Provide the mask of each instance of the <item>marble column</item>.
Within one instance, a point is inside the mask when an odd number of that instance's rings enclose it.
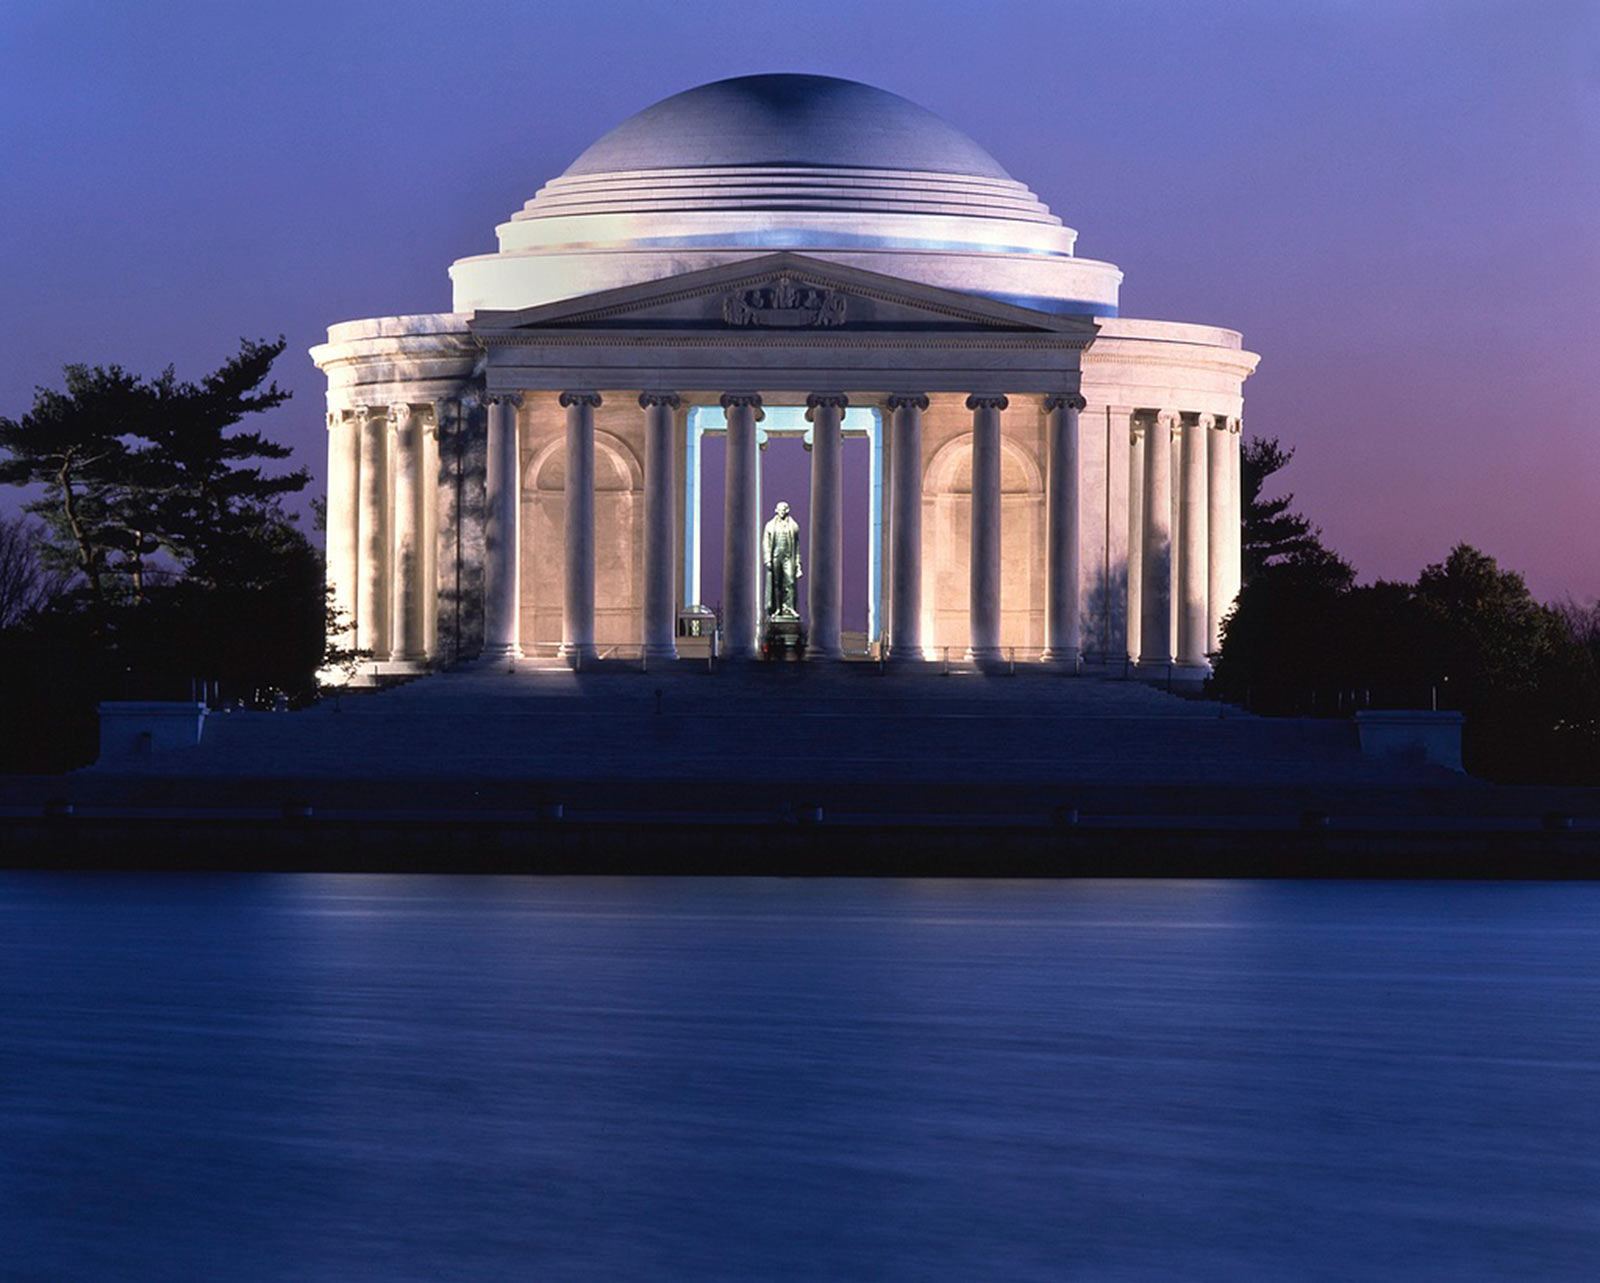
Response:
[[[1137,664],[1142,651],[1143,593],[1144,505],[1144,465],[1145,435],[1150,428],[1135,415],[1130,420],[1127,506],[1128,518],[1126,588],[1124,610],[1128,659]]]
[[[974,418],[971,475],[971,537],[969,603],[969,645],[966,657],[980,662],[999,659],[1002,572],[1001,545],[1002,512],[1001,471],[1001,413],[1009,404],[1004,395],[973,394],[965,401]]]
[[[1206,667],[1208,615],[1209,547],[1208,463],[1207,450],[1213,421],[1211,415],[1201,414],[1182,425],[1180,551],[1180,599],[1178,661],[1186,667]]]
[[[888,398],[887,406],[892,416],[891,461],[891,616],[889,657],[893,660],[919,660],[923,658],[921,627],[922,593],[922,412],[928,408],[928,396],[921,394],[897,394]]]
[[[1076,393],[1046,397],[1048,461],[1047,500],[1047,585],[1045,661],[1075,666],[1080,654],[1079,535],[1079,414],[1087,402]]]
[[[420,505],[420,474],[421,462],[419,418],[408,403],[391,404],[388,413],[394,457],[394,525],[390,660],[412,664],[424,658],[422,627],[422,581],[424,554]]]
[[[749,659],[756,656],[760,609],[760,559],[759,464],[756,424],[763,416],[760,395],[751,393],[728,393],[720,398],[727,424],[723,590],[722,611],[723,655],[731,659]]]
[[[488,394],[483,400],[488,409],[488,432],[486,458],[485,591],[483,657],[488,660],[515,658],[520,655],[520,450],[517,412],[523,398],[519,393]]]
[[[559,655],[577,667],[596,658],[594,632],[595,537],[594,520],[594,410],[602,403],[598,393],[568,391],[561,394],[558,402],[566,411],[563,629]]]
[[[811,476],[807,560],[807,596],[809,620],[807,651],[809,659],[842,659],[841,630],[842,578],[842,417],[849,400],[843,394],[819,393],[807,397],[806,417],[812,424]]]
[[[1207,470],[1207,609],[1206,648],[1208,653],[1215,653],[1220,647],[1221,623],[1230,605],[1226,592],[1227,579],[1225,572],[1228,542],[1228,486],[1230,478],[1227,451],[1230,441],[1226,418],[1212,418],[1206,446]]]
[[[390,650],[390,539],[388,423],[380,407],[364,406],[356,410],[361,440],[360,464],[359,563],[357,579],[356,632],[357,648],[370,654],[373,659],[387,660]]]
[[[361,434],[358,423],[344,411],[334,411],[328,415],[328,482],[326,520],[326,579],[330,589],[336,624],[328,639],[341,648],[354,648],[358,589]]]
[[[419,451],[419,536],[421,543],[420,643],[424,658],[431,661],[438,657],[439,572],[438,545],[439,534],[438,509],[440,481],[440,439],[446,428],[446,403],[434,402],[420,418],[418,425]]]
[[[464,435],[471,402],[463,399],[443,399],[432,402],[434,426],[428,460],[428,487],[432,491],[430,553],[432,567],[428,577],[435,599],[428,609],[429,628],[428,639],[429,656],[450,665],[461,658],[461,617],[465,605],[463,589],[463,457]]]
[[[1139,664],[1165,667],[1172,662],[1171,637],[1172,605],[1171,475],[1172,440],[1178,421],[1177,413],[1163,410],[1145,432],[1141,653]]]
[[[1230,608],[1238,596],[1242,583],[1242,535],[1243,509],[1241,462],[1242,440],[1242,420],[1233,417],[1228,423],[1227,450],[1229,476],[1227,494],[1227,550],[1224,562],[1224,597],[1225,609]]]
[[[638,401],[645,414],[644,571],[644,607],[642,652],[646,660],[676,660],[674,594],[676,553],[673,469],[674,415],[681,401],[676,394],[664,392],[643,392]]]

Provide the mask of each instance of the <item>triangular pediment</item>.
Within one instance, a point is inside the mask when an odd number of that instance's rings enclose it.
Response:
[[[469,326],[481,335],[526,333],[633,332],[770,335],[775,338],[880,333],[1052,335],[1088,342],[1097,329],[1090,318],[1055,315],[788,252],[784,252],[515,311],[477,312]]]

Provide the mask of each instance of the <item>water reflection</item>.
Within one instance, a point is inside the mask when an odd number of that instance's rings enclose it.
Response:
[[[1551,885],[522,879],[335,876],[147,877],[0,875],[0,1135],[0,1277],[156,1279],[969,1278],[1593,1278],[1599,1268],[1600,888]]]

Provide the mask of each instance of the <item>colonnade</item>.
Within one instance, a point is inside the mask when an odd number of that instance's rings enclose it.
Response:
[[[1127,611],[1127,653],[1148,671],[1203,667],[1218,646],[1221,619],[1238,591],[1240,555],[1240,420],[1163,409],[1129,411]],[[453,401],[358,406],[329,415],[328,577],[355,646],[383,662],[423,664],[435,650],[435,499],[440,427],[457,408]],[[484,657],[502,660],[520,655],[521,393],[495,392],[478,396],[487,414],[484,526]],[[762,601],[757,426],[764,414],[759,394],[740,392],[720,396],[727,432],[722,617],[725,657],[750,658],[757,653]],[[1071,665],[1080,653],[1080,395],[1065,393],[1043,397],[1047,457],[1045,661]],[[930,402],[921,392],[897,392],[882,398],[890,449],[890,604],[887,655],[896,661],[923,658],[922,417]],[[675,420],[681,398],[670,390],[639,393],[644,443],[643,605],[639,639],[646,659],[676,658]],[[842,541],[842,425],[849,398],[831,390],[805,397],[813,437],[806,587],[812,657],[841,657]],[[561,655],[578,666],[595,656],[595,414],[601,394],[579,389],[561,391],[566,446]],[[1002,413],[1010,404],[1002,393],[978,392],[965,399],[973,427],[968,657],[982,663],[1000,657]]]
[[[1240,587],[1241,528],[1240,425],[1239,419],[1164,409],[1133,412],[1130,424],[1128,531],[1128,653],[1143,668],[1157,672],[1169,668],[1202,669],[1219,646],[1222,621]]]
[[[761,395],[739,392],[720,396],[727,431],[722,599],[723,655],[731,660],[753,658],[758,651],[762,601],[757,426],[764,414]],[[839,392],[816,392],[805,399],[812,426],[810,528],[807,541],[808,653],[816,659],[841,658],[843,484],[841,431],[849,397]],[[925,393],[897,393],[886,398],[892,462],[890,659],[922,658],[922,415],[929,403]],[[517,394],[490,394],[488,410],[485,650],[488,658],[510,658],[520,653],[519,610]],[[643,652],[647,659],[675,657],[673,415],[681,400],[671,391],[645,391],[637,398],[645,417]],[[578,664],[594,656],[594,411],[602,402],[597,392],[568,390],[559,399],[566,412],[566,443],[562,656]],[[969,657],[983,662],[1000,656],[1001,413],[1009,403],[1003,394],[969,396],[974,438]],[[1073,662],[1079,651],[1077,548],[1078,507],[1077,418],[1084,401],[1074,394],[1046,397],[1050,451],[1048,659]]]
[[[360,405],[330,414],[326,560],[333,605],[343,625],[338,636],[380,661],[420,665],[435,647],[434,588],[436,579],[434,478],[438,471],[438,430],[451,411],[447,402]]]

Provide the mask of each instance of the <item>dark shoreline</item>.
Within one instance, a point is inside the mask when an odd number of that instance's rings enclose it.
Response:
[[[1063,877],[1595,879],[1600,876],[1600,833],[1557,816],[1535,825],[1342,821],[1313,811],[1292,822],[1242,824],[1067,815],[1048,823],[982,822],[927,824],[814,820],[608,820],[529,815],[453,817],[306,814],[289,811],[277,817],[54,814],[0,819],[0,866],[16,869],[441,873],[641,876]]]

